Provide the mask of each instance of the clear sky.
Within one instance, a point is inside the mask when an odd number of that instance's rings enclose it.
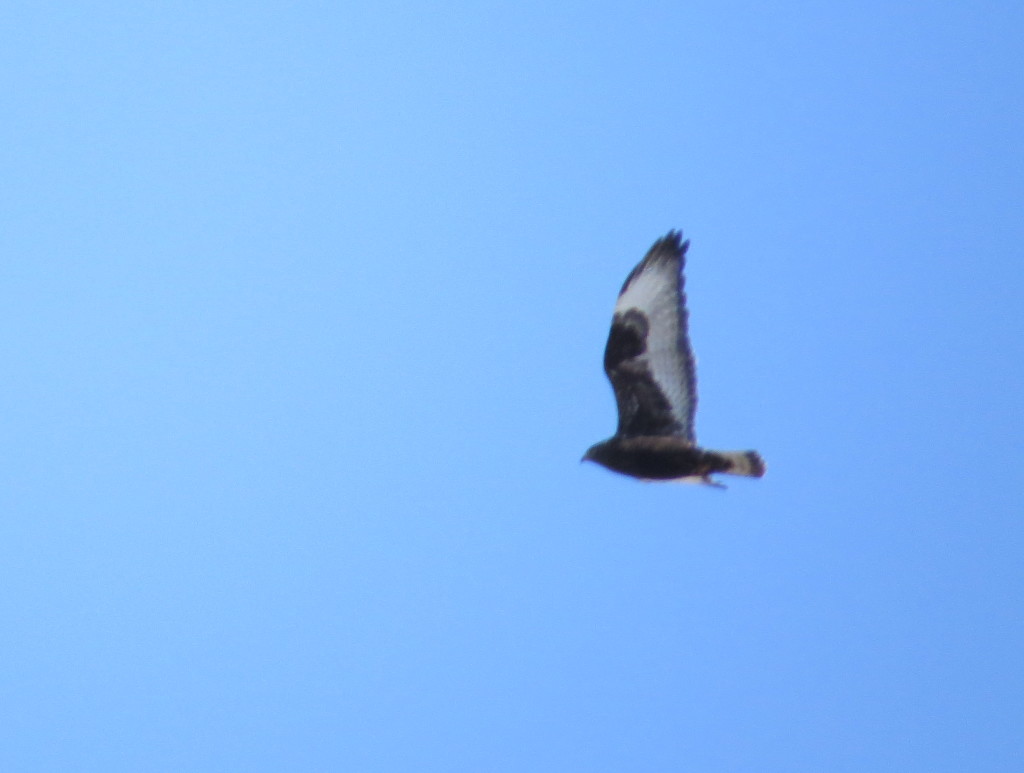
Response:
[[[1024,759],[1024,45],[1021,2],[899,2],[18,2],[0,10],[0,346],[5,364],[0,382],[0,769],[7,771],[760,771],[1009,771]],[[615,428],[614,402],[600,365],[615,295],[632,265],[671,227],[691,238],[688,290],[700,388],[698,439],[712,448],[759,448],[769,466],[763,481],[731,480],[729,491],[639,483],[578,460]]]

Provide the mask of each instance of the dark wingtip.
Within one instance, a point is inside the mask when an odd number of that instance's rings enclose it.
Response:
[[[663,237],[654,243],[648,253],[651,254],[665,250],[671,251],[675,256],[680,257],[685,254],[690,244],[689,240],[683,240],[682,230],[672,229]]]
[[[689,240],[682,240],[682,230],[673,229],[669,231],[667,235],[657,240],[651,247],[640,262],[634,268],[627,277],[620,291],[620,295],[624,292],[635,277],[647,267],[657,263],[673,260],[678,260],[681,266],[685,260],[685,255],[689,245]]]

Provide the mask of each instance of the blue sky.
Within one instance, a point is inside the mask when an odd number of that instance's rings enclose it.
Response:
[[[1008,771],[1024,756],[1024,483],[1022,255],[1024,240],[1024,10],[1012,2],[798,3],[8,3],[0,13],[3,113],[0,129],[3,412],[0,476],[0,766],[9,771],[729,771]],[[728,491],[636,483],[577,460],[615,428],[614,405],[600,362],[617,288],[649,244],[672,227],[691,237],[688,289],[701,395],[697,436],[711,448],[759,448],[770,468],[763,481],[732,481]]]

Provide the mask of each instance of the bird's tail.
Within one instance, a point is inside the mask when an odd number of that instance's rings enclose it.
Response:
[[[741,476],[754,477],[760,478],[765,474],[766,466],[760,455],[755,451],[739,451],[723,452],[714,452],[715,456],[722,460],[721,468],[714,471]]]

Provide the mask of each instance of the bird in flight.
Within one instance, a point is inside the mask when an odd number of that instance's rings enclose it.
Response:
[[[604,358],[604,368],[614,390],[618,413],[618,426],[614,436],[589,448],[583,458],[620,473],[645,480],[684,481],[724,487],[710,476],[719,472],[750,477],[763,477],[766,467],[757,451],[718,451],[703,449],[696,445],[694,421],[697,400],[695,364],[688,336],[688,315],[684,290],[683,268],[689,241],[682,241],[681,232],[672,231],[657,241],[628,276],[618,296]]]

